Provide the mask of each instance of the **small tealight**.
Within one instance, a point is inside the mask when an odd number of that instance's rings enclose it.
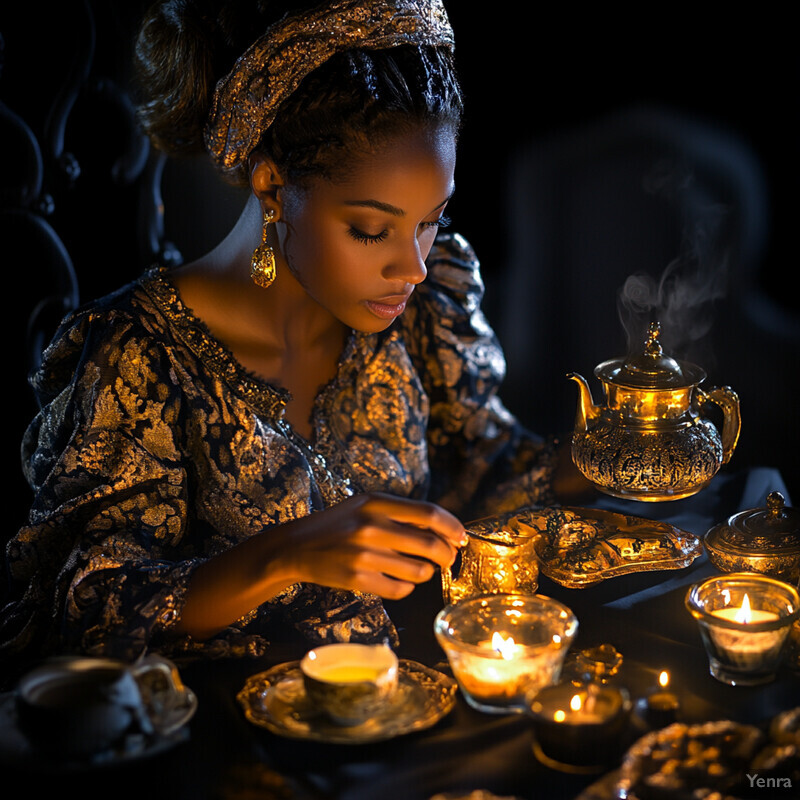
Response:
[[[664,670],[659,673],[658,687],[649,692],[646,696],[637,702],[637,714],[649,728],[659,729],[665,727],[676,721],[680,710],[680,702],[676,694],[669,689],[670,678],[668,671]]]
[[[318,647],[307,652],[299,664],[307,696],[315,706],[337,724],[347,726],[360,724],[375,716],[391,698],[398,686],[399,665],[396,654],[386,645],[375,645],[352,643],[337,643]]]
[[[630,697],[625,689],[594,683],[579,685],[570,682],[553,685],[529,696],[529,712],[533,720],[534,734],[533,750],[538,760],[549,767],[566,772],[591,773],[601,771],[618,757],[631,709]]]
[[[783,652],[791,627],[800,616],[800,595],[794,586],[758,573],[730,573],[713,577],[691,587],[686,596],[687,609],[697,621],[702,640],[708,655],[710,673],[719,681],[733,685],[755,685],[773,680],[780,665]]]

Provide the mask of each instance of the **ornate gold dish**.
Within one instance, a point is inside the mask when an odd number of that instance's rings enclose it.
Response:
[[[576,372],[567,376],[579,384],[580,396],[572,442],[572,457],[579,470],[603,492],[616,497],[646,501],[674,500],[689,496],[704,488],[734,452],[741,427],[738,396],[728,387],[713,388],[706,392],[698,387],[707,375],[700,367],[689,362],[681,362],[664,355],[659,339],[660,324],[652,323],[642,353],[628,360],[614,359],[599,364],[594,371],[604,387],[605,405],[595,405],[588,382]],[[717,405],[723,414],[722,434],[706,416]]]
[[[606,579],[636,572],[677,569],[690,565],[702,552],[702,543],[697,536],[667,523],[598,509],[574,507],[530,507],[472,522],[467,526],[471,534],[495,538],[501,530],[511,540],[522,542],[531,539],[541,573],[565,587],[578,588],[597,583]]]
[[[778,491],[769,493],[765,507],[746,510],[730,516],[726,521],[711,528],[704,537],[705,548],[712,563],[723,572],[759,572],[797,586],[800,582],[800,513],[795,509],[785,506],[785,498]]]
[[[401,735],[429,728],[449,713],[455,705],[457,685],[453,679],[437,671],[411,660],[399,660],[399,684],[389,703],[376,712],[375,716],[358,725],[343,726],[330,721],[323,712],[312,704],[306,693],[298,661],[288,662],[251,676],[236,696],[249,722],[286,738],[342,744],[358,744],[382,741]]]

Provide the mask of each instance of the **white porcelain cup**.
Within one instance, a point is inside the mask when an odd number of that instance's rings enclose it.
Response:
[[[326,714],[336,724],[350,726],[360,724],[375,716],[391,698],[398,686],[398,658],[388,645],[375,645],[351,643],[337,643],[318,647],[309,651],[299,663],[307,695],[314,706]]]

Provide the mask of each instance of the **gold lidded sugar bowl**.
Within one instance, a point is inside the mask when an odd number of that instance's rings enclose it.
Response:
[[[704,536],[704,545],[710,561],[723,572],[759,572],[789,583],[794,586],[800,585],[800,510],[786,506],[784,497],[779,491],[773,491],[766,497],[766,507],[749,509],[732,515],[725,521],[713,526]]]
[[[650,325],[642,353],[627,359],[612,359],[599,364],[594,371],[605,391],[605,405],[595,405],[588,382],[576,372],[566,376],[579,384],[580,395],[572,441],[572,457],[579,470],[603,492],[612,496],[643,501],[676,500],[696,493],[708,484],[723,464],[728,462],[737,444],[741,425],[738,395],[728,387],[716,387],[704,392],[698,385],[706,378],[705,370],[690,362],[680,362],[664,354],[659,340],[660,324],[655,322]],[[714,405],[722,411],[721,433],[708,416]]]

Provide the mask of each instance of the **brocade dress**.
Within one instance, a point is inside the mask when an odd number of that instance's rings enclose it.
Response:
[[[319,511],[357,492],[378,491],[437,502],[465,520],[525,505],[552,502],[553,447],[520,427],[495,394],[506,370],[502,352],[479,307],[483,291],[478,262],[466,241],[456,234],[440,234],[427,262],[429,276],[414,292],[403,315],[381,334],[350,333],[334,379],[319,391],[313,410],[311,442],[296,433],[282,415],[289,394],[246,371],[182,301],[165,268],[155,267],[134,283],[66,317],[32,380],[42,408],[26,433],[23,449],[25,474],[36,494],[28,522],[9,543],[6,554],[11,590],[0,621],[0,656],[78,652],[132,659],[149,649],[173,656],[259,654],[272,639],[300,636],[311,645],[334,641],[395,641],[397,635],[377,596],[297,583],[207,641],[194,642],[174,631],[193,570],[210,557],[276,525]]]

